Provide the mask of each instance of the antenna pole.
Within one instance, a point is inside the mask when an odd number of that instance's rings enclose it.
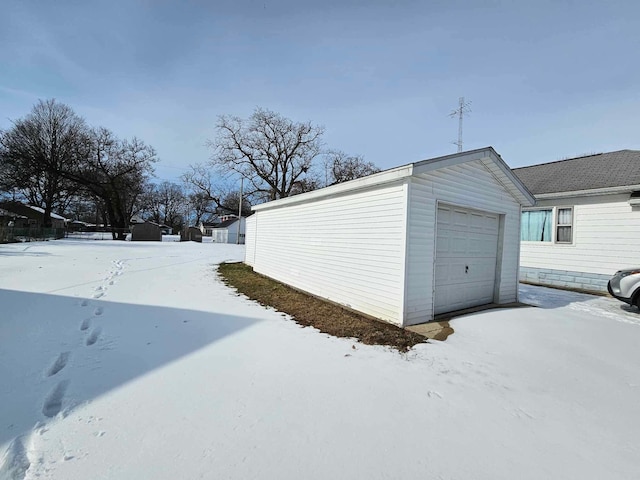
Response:
[[[453,111],[449,116],[453,118],[457,116],[459,121],[458,132],[458,138],[457,142],[452,143],[458,147],[457,151],[462,153],[463,147],[463,119],[464,115],[471,112],[470,105],[471,102],[465,102],[464,97],[459,97],[459,108]]]

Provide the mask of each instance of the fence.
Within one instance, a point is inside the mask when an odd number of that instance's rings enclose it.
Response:
[[[0,243],[20,242],[24,242],[64,238],[65,234],[65,229],[61,228],[19,228],[0,226]]]
[[[75,231],[77,232],[66,231],[65,238],[81,240],[113,240],[113,235],[111,231],[105,231],[85,232]],[[129,234],[129,229],[116,229],[117,234],[121,232],[125,234],[125,236]]]

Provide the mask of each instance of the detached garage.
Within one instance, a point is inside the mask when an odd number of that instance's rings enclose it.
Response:
[[[402,326],[406,326],[430,321],[439,314],[490,303],[502,304],[517,301],[521,206],[533,206],[535,200],[492,147],[426,160],[311,192],[254,206],[255,214],[246,220],[246,261],[255,271],[297,288],[363,313]]]

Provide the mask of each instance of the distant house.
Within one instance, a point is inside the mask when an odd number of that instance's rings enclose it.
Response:
[[[213,234],[213,229],[221,222],[201,222],[198,228],[199,228],[203,236],[211,237]]]
[[[28,217],[0,208],[0,227],[11,227],[21,229],[29,227]]]
[[[223,221],[219,224],[212,228],[212,241],[216,243],[229,243],[234,244],[238,243],[245,244],[245,237],[246,217],[232,217]],[[238,239],[238,234],[239,236],[239,242]]]
[[[159,224],[159,225],[161,232],[162,235],[170,235],[173,233],[173,229],[171,226],[164,224]]]
[[[15,215],[27,218],[27,227],[37,229],[43,228],[44,224],[44,209],[34,206],[27,205],[17,202],[9,201],[0,203],[0,208]],[[66,225],[67,219],[54,213],[51,213],[51,228],[56,229],[64,229]]]
[[[608,279],[619,269],[640,266],[639,240],[640,236],[640,151],[623,150],[586,156],[514,169],[513,171],[534,195],[537,201],[535,207],[523,209],[521,225],[520,279],[530,283],[605,292]]]
[[[131,241],[162,241],[162,233],[161,226],[155,222],[146,221],[146,222],[133,224],[131,228]]]

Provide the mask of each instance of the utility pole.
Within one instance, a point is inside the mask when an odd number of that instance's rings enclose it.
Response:
[[[239,219],[238,232],[236,242],[236,244],[240,244],[240,236],[242,228],[242,212],[243,190],[243,177],[241,177],[241,181],[239,199],[239,206],[238,215]]]
[[[459,105],[458,109],[454,110],[449,116],[452,118],[458,116],[459,120],[458,137],[457,142],[451,142],[458,147],[458,152],[462,152],[463,148],[463,119],[464,115],[471,112],[470,106],[471,102],[465,102],[464,97],[459,97]]]

